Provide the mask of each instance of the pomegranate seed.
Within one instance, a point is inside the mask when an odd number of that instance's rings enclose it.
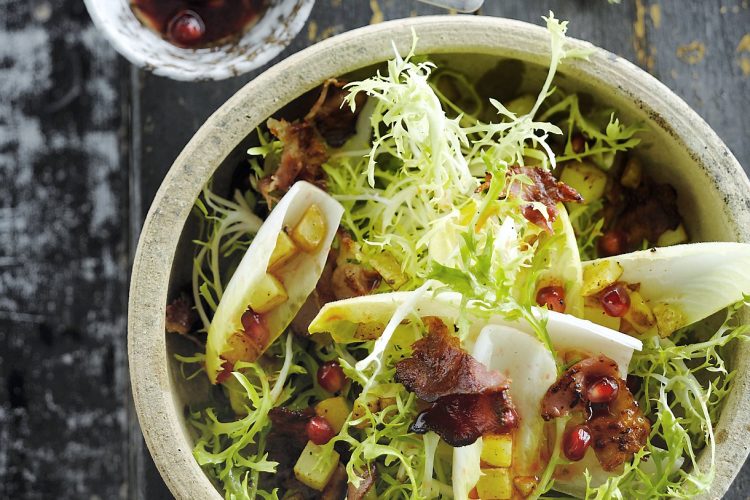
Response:
[[[601,255],[605,257],[617,255],[624,253],[627,248],[627,236],[622,231],[616,230],[612,230],[604,233],[598,241],[598,248]]]
[[[589,429],[584,425],[577,425],[570,430],[564,437],[563,448],[564,455],[571,461],[578,461],[583,458],[591,442],[591,435]]]
[[[469,499],[476,500],[480,499],[476,486],[469,492],[468,497]]]
[[[216,381],[217,384],[221,384],[229,379],[234,368],[234,364],[225,359],[221,365],[222,370],[217,374]]]
[[[571,138],[571,148],[574,153],[580,153],[584,151],[586,142],[584,136],[581,134],[574,134]]]
[[[306,426],[306,432],[309,440],[318,445],[323,445],[332,439],[335,435],[335,433],[329,422],[324,417],[316,416],[310,419]]]
[[[266,324],[264,316],[253,311],[252,309],[248,308],[242,315],[241,320],[242,326],[246,335],[250,336],[258,345],[263,346],[270,337],[270,333]]]
[[[617,397],[619,390],[619,384],[613,377],[605,376],[590,384],[587,390],[587,398],[592,403],[608,403],[612,401]]]
[[[205,25],[203,20],[196,12],[189,10],[183,10],[176,15],[169,23],[167,32],[170,39],[178,45],[187,47],[193,45],[201,39],[205,33]]]
[[[565,291],[563,287],[559,286],[547,286],[538,290],[536,297],[537,304],[553,311],[561,313],[565,311]]]
[[[605,313],[613,317],[621,317],[628,313],[630,305],[630,298],[628,292],[624,286],[618,283],[616,283],[607,287],[600,293],[599,300],[604,309]]]
[[[320,366],[317,373],[317,379],[320,386],[325,390],[332,393],[335,393],[341,390],[346,381],[346,377],[338,362],[334,361],[329,361]]]

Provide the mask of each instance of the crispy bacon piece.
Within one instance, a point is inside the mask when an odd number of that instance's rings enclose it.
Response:
[[[628,460],[646,444],[650,431],[650,422],[642,413],[625,382],[620,379],[617,364],[609,358],[603,355],[585,359],[569,368],[548,390],[542,402],[542,417],[546,420],[566,415],[574,411],[583,412],[592,435],[592,442],[595,453],[604,470],[612,471]],[[618,382],[617,398],[607,404],[592,404],[587,398],[588,387],[603,377],[610,377]]]
[[[278,192],[285,193],[299,178],[319,185],[323,183],[323,174],[321,167],[328,157],[326,146],[311,122],[305,121],[297,121],[291,122],[271,118],[267,121],[268,129],[284,144],[279,165],[275,173],[262,179],[259,183],[259,190],[271,207],[275,200],[273,193]]]
[[[311,407],[304,410],[294,410],[284,407],[274,407],[269,412],[269,417],[271,421],[274,435],[288,440],[301,450],[304,447],[308,440],[306,429],[308,422],[315,416],[315,412]]]
[[[425,433],[431,430],[435,432],[449,444],[456,447],[472,444],[480,436],[487,433],[507,433],[518,425],[518,417],[507,391],[509,385],[507,380],[502,374],[489,370],[461,348],[459,339],[450,334],[446,325],[439,318],[429,317],[423,319],[429,331],[427,336],[413,344],[413,356],[396,364],[396,380],[423,400],[432,404],[418,416],[411,429],[415,433]]]
[[[411,427],[412,432],[423,434],[429,431],[434,431],[448,444],[455,447],[467,446],[473,443],[484,434],[506,434],[512,431],[518,424],[518,416],[511,402],[507,391],[501,390],[480,394],[454,394],[441,397],[429,408],[418,415],[416,420]]]
[[[556,203],[561,202],[580,202],[584,199],[575,189],[559,181],[548,171],[541,168],[514,165],[508,169],[508,176],[524,174],[531,180],[531,185],[519,182],[512,182],[510,194],[528,202],[538,202],[543,204],[547,209],[548,218],[539,210],[531,204],[522,207],[522,214],[527,220],[551,233],[552,225],[557,216]]]
[[[185,295],[181,295],[166,306],[165,323],[166,331],[170,333],[176,333],[182,335],[186,335],[192,331],[193,326],[198,319],[197,315],[193,309],[193,304]]]
[[[356,109],[353,113],[350,107],[344,105],[344,100],[349,92],[343,88],[347,82],[329,78],[323,85],[320,95],[308,114],[305,118],[307,122],[312,122],[328,144],[333,147],[341,147],[354,132],[358,115],[366,100],[365,94],[359,92],[355,98]]]
[[[474,395],[505,390],[509,387],[507,379],[500,373],[489,370],[461,348],[459,339],[449,333],[447,326],[440,319],[426,316],[423,320],[430,334],[413,344],[413,356],[396,364],[396,380],[424,401],[434,402],[441,397],[460,394]]]
[[[614,229],[625,234],[628,250],[640,248],[644,240],[654,244],[663,232],[675,229],[681,222],[681,218],[677,208],[677,195],[675,190],[670,184],[659,184],[651,182],[643,182],[636,190],[625,189],[625,205],[619,217],[614,225]]]
[[[380,274],[373,270],[365,267],[358,259],[359,250],[356,243],[347,232],[341,231],[338,234],[339,247],[331,277],[331,292],[337,300],[372,294],[382,280]]]
[[[346,500],[362,500],[374,486],[377,476],[377,470],[373,467],[369,467],[364,471],[358,474],[360,481],[359,486],[355,487],[353,484],[349,483],[347,493]]]

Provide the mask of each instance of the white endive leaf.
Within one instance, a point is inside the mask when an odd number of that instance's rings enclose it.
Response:
[[[272,341],[279,336],[292,320],[316,285],[324,267],[332,241],[336,233],[344,209],[340,204],[322,190],[302,180],[294,184],[269,215],[254,238],[225,289],[208,330],[206,353],[206,372],[213,383],[223,364],[220,356],[226,349],[226,342],[232,334],[242,330],[241,316],[247,309],[253,290],[265,275],[280,232],[286,227],[294,227],[313,203],[319,207],[326,221],[326,233],[320,245],[314,252],[308,253],[301,251],[274,274],[285,287],[289,299],[264,315]]]
[[[565,288],[565,313],[579,317],[583,317],[583,299],[581,292],[583,279],[582,274],[582,265],[574,231],[570,222],[567,211],[562,203],[557,203],[558,215],[553,224],[553,233],[557,239],[549,252],[549,268],[542,273],[539,279],[539,286],[543,286],[547,283],[559,283]]]
[[[750,293],[750,243],[696,243],[649,249],[599,260],[614,260],[622,266],[623,273],[619,280],[631,284],[640,283],[640,292],[655,312],[660,305],[676,309],[682,316],[682,327],[692,324],[742,299],[743,293]],[[584,269],[597,261],[584,262]]]
[[[497,325],[489,325],[482,328],[472,351],[472,355],[490,369],[498,371],[510,379],[509,393],[519,415],[519,427],[513,434],[513,475],[532,475],[539,473],[534,464],[538,464],[543,433],[544,422],[541,416],[541,401],[548,388],[556,381],[557,373],[554,359],[551,354],[539,340],[512,327]],[[471,445],[454,449],[453,470],[454,499],[467,498],[470,490],[475,486],[480,474],[480,459],[482,444],[481,439]]]

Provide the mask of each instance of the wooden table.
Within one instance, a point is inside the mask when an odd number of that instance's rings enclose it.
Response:
[[[174,158],[208,115],[257,73],[217,83],[179,83],[151,76],[126,64],[92,27],[80,0],[0,0],[0,379],[0,498],[169,498],[145,448],[131,402],[126,359],[126,315],[129,268],[141,225],[154,193]],[[643,66],[679,94],[712,125],[745,167],[750,169],[750,144],[745,140],[750,126],[750,10],[747,0],[625,0],[618,6],[603,0],[489,0],[481,13],[536,22],[551,8],[561,19],[572,19],[570,34],[588,40]],[[319,0],[306,27],[280,59],[325,37],[375,21],[441,12],[412,0]],[[750,497],[750,467],[747,463],[727,498],[737,499]]]

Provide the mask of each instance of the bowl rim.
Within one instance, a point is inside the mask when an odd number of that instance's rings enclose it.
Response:
[[[191,454],[192,445],[183,431],[183,409],[176,406],[168,365],[164,316],[173,261],[181,232],[202,186],[255,127],[287,103],[329,78],[391,58],[395,46],[402,55],[412,47],[412,33],[418,34],[416,53],[477,53],[516,58],[536,64],[549,63],[549,34],[545,28],[516,20],[482,16],[427,16],[385,22],[343,33],[305,49],[276,64],[238,91],[204,123],[175,160],[156,194],[141,231],[132,269],[128,314],[128,358],[134,402],[145,441],[164,480],[176,498],[222,498]],[[750,240],[750,182],[736,159],[706,122],[681,99],[651,75],[626,60],[584,41],[569,38],[569,47],[592,50],[588,61],[574,60],[564,62],[560,69],[574,74],[577,80],[600,84],[635,104],[663,129],[686,147],[696,167],[701,169],[724,197],[723,209],[739,242]],[[750,370],[738,373],[734,388],[726,403],[716,430],[717,473],[705,497],[718,498],[726,492],[748,454],[750,439]],[[744,358],[750,350],[741,345],[739,355]]]
[[[188,69],[182,65],[165,63],[156,65],[148,54],[138,50],[128,42],[128,38],[119,33],[114,27],[113,22],[106,13],[111,9],[104,0],[83,0],[86,8],[93,23],[120,55],[137,67],[146,69],[157,75],[180,81],[197,81],[220,80],[241,75],[263,66],[283,51],[297,36],[306,23],[316,0],[279,0],[283,1],[299,1],[299,7],[293,9],[286,25],[289,36],[285,38],[274,38],[274,43],[268,43],[252,57],[228,60],[217,63],[215,61],[205,62],[194,60],[195,65],[193,69]],[[128,6],[126,10],[140,26],[139,30],[146,36],[155,36],[158,43],[170,43],[161,39],[154,31],[142,24]],[[231,48],[231,43],[215,47],[191,49],[183,49],[185,55],[208,53]],[[255,24],[242,34],[243,39],[254,29]],[[256,25],[269,13],[265,11],[257,20]],[[131,0],[116,0],[120,2],[129,4]]]

